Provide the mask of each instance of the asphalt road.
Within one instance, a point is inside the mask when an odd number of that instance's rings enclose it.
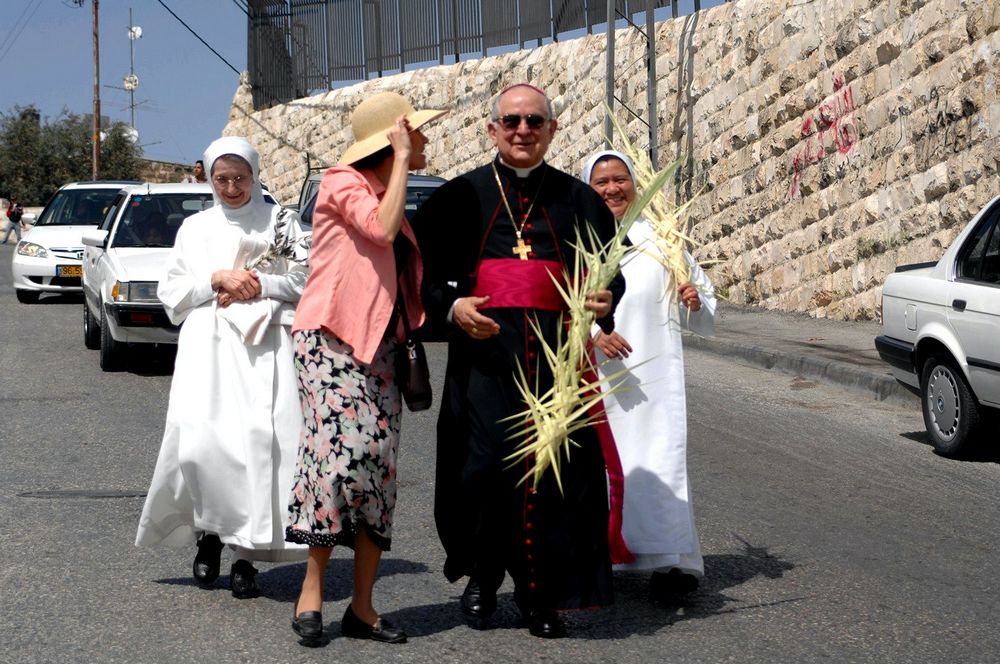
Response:
[[[434,413],[405,414],[394,547],[384,560],[375,599],[380,610],[410,631],[410,643],[396,647],[337,638],[316,652],[298,647],[288,625],[303,565],[260,565],[263,597],[239,602],[230,596],[225,577],[215,591],[200,590],[189,578],[192,550],[134,548],[135,528],[159,446],[172,366],[168,353],[136,353],[128,371],[106,375],[82,342],[82,299],[46,296],[36,306],[16,303],[9,279],[10,246],[0,249],[0,524],[0,662],[286,662],[366,661],[458,662],[873,661],[997,661],[1000,655],[997,534],[1000,530],[999,459],[959,462],[934,456],[924,437],[917,404],[880,403],[868,397],[698,352],[688,352],[690,466],[707,573],[701,589],[682,605],[654,606],[647,599],[643,574],[618,575],[614,608],[568,615],[571,638],[544,642],[517,628],[509,584],[503,590],[498,628],[478,633],[463,625],[455,601],[462,587],[447,584],[440,573],[443,560],[431,517]],[[338,551],[329,570],[325,619],[335,634],[351,588],[349,551]],[[440,380],[444,348],[431,346],[432,369]]]

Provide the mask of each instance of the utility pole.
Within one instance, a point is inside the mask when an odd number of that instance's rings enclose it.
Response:
[[[611,115],[614,111],[615,91],[615,29],[616,13],[615,0],[607,0],[606,60],[605,99],[609,115],[605,118],[605,133],[607,148],[613,148],[613,124]]]
[[[93,126],[92,149],[92,180],[99,180],[100,168],[101,126],[100,91],[99,42],[99,0],[92,0],[93,14],[93,29],[92,34],[93,44],[94,77],[93,100]]]

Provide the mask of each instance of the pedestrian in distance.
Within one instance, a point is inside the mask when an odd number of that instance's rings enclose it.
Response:
[[[172,323],[181,326],[162,443],[138,528],[136,545],[198,546],[192,570],[196,583],[210,589],[218,579],[224,544],[235,550],[229,583],[234,598],[253,598],[260,593],[252,560],[277,561],[300,560],[306,557],[306,548],[284,541],[284,510],[294,474],[295,456],[302,428],[290,327],[307,275],[305,250],[296,214],[264,200],[260,185],[258,153],[244,138],[226,136],[211,143],[205,151],[216,205],[186,218],[178,231],[156,291]],[[283,253],[273,251],[278,245],[292,249]]]
[[[694,520],[686,457],[686,407],[681,333],[684,327],[703,336],[713,335],[716,301],[711,281],[689,253],[684,253],[691,270],[691,281],[675,286],[671,274],[655,256],[652,225],[642,217],[632,224],[627,237],[640,250],[621,268],[629,285],[617,308],[615,331],[595,330],[594,337],[599,370],[604,377],[627,371],[620,380],[630,387],[604,396],[606,418],[618,450],[624,482],[622,535],[635,560],[614,565],[616,570],[653,570],[649,587],[653,598],[662,601],[695,590],[705,570]],[[618,220],[622,219],[637,196],[632,160],[618,151],[604,150],[587,159],[582,176],[604,200]]]
[[[6,211],[6,216],[8,221],[2,244],[7,244],[10,234],[14,233],[17,242],[20,242],[22,235],[22,230],[24,229],[23,216],[23,209],[16,196],[11,196]]]
[[[402,95],[386,91],[363,100],[352,113],[353,142],[337,165],[326,171],[320,184],[314,215],[310,275],[293,323],[295,361],[305,425],[289,508],[288,542],[310,545],[306,572],[293,614],[292,627],[304,646],[314,647],[325,644],[322,610],[325,570],[334,546],[344,545],[354,549],[353,591],[341,622],[341,633],[346,637],[401,644],[407,640],[406,632],[376,611],[372,596],[381,554],[391,547],[401,409],[400,391],[395,381],[394,356],[404,330],[403,315],[413,329],[425,320],[419,292],[423,267],[415,237],[404,214],[408,172],[426,167],[422,126],[446,113],[440,110],[415,110]]]
[[[546,164],[545,157],[558,125],[546,93],[531,84],[519,83],[506,88],[494,100],[486,130],[497,151],[489,163],[445,183],[423,204],[413,220],[427,266],[423,294],[433,324],[450,327],[447,370],[438,425],[435,515],[438,533],[446,552],[445,577],[452,582],[468,577],[460,602],[461,612],[472,627],[487,628],[497,607],[497,593],[507,573],[514,580],[514,600],[531,635],[549,639],[566,635],[558,610],[606,606],[614,601],[607,536],[608,526],[607,485],[601,447],[591,427],[573,435],[578,445],[561,463],[561,489],[552,472],[545,473],[538,488],[523,480],[528,462],[512,465],[506,460],[518,442],[509,438],[510,417],[520,415],[526,407],[515,378],[519,367],[542,395],[554,381],[544,360],[539,336],[554,347],[567,311],[552,279],[575,262],[574,243],[578,235],[587,238],[586,222],[603,243],[614,235],[614,217],[587,184]],[[612,303],[624,290],[624,281],[617,277],[610,289],[591,294],[588,305],[604,329],[613,330]]]
[[[193,173],[185,175],[181,182],[184,183],[207,183],[207,179],[203,160],[198,159],[193,166]]]

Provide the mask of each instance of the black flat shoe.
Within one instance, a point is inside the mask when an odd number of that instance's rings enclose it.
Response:
[[[192,570],[194,579],[203,587],[211,587],[219,577],[221,552],[224,546],[217,535],[205,533],[197,541],[198,552],[195,557]]]
[[[393,625],[385,618],[379,617],[374,626],[369,625],[358,618],[349,603],[341,624],[341,632],[343,636],[351,638],[372,640],[387,643],[404,643],[408,640],[406,633]]]
[[[679,596],[689,594],[697,590],[699,586],[699,580],[697,576],[684,572],[677,568],[672,568],[666,572],[654,571],[650,578],[649,588],[651,597],[655,601],[665,601],[676,600]]]
[[[555,611],[551,610],[536,609],[528,612],[526,620],[530,634],[537,637],[551,639],[566,637],[566,631],[564,623]]]
[[[255,579],[257,571],[250,562],[242,559],[236,561],[231,568],[230,579],[231,591],[233,596],[238,599],[248,599],[258,597],[260,593],[259,588]]]
[[[293,617],[292,622],[292,629],[300,638],[300,645],[311,648],[318,647],[325,645],[327,641],[324,637],[322,615],[320,611],[308,611]]]
[[[497,599],[496,594],[483,592],[478,582],[471,577],[460,599],[460,604],[463,615],[470,626],[476,629],[484,629],[489,618],[495,613],[497,606]]]

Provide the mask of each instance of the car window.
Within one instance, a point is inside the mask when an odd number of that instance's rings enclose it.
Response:
[[[1000,284],[1000,214],[994,214],[994,220],[993,229],[983,257],[983,264],[980,276],[980,281],[992,284]]]
[[[128,195],[124,192],[120,192],[111,203],[103,220],[100,225],[100,230],[110,230],[119,208],[123,201]]]
[[[1000,204],[984,215],[982,220],[966,240],[958,255],[956,270],[956,279],[982,281],[989,283],[1000,283],[1000,264],[998,264],[1000,249],[1000,232],[997,222],[1000,217]]]
[[[406,200],[404,206],[404,214],[411,219],[413,215],[423,203],[434,191],[439,184],[430,185],[422,184],[415,184],[408,186]],[[318,194],[318,181],[317,185],[304,207],[299,212],[303,227],[307,229],[312,228],[314,210]]]
[[[156,194],[134,195],[125,203],[125,208],[117,225],[115,225],[109,247],[172,247],[178,230],[184,219],[212,204],[213,200],[211,193],[172,193],[170,194]]]
[[[98,189],[77,188],[59,190],[43,211],[36,222],[39,226],[52,225],[87,225],[98,226],[105,217],[108,209],[120,190],[112,188]]]

